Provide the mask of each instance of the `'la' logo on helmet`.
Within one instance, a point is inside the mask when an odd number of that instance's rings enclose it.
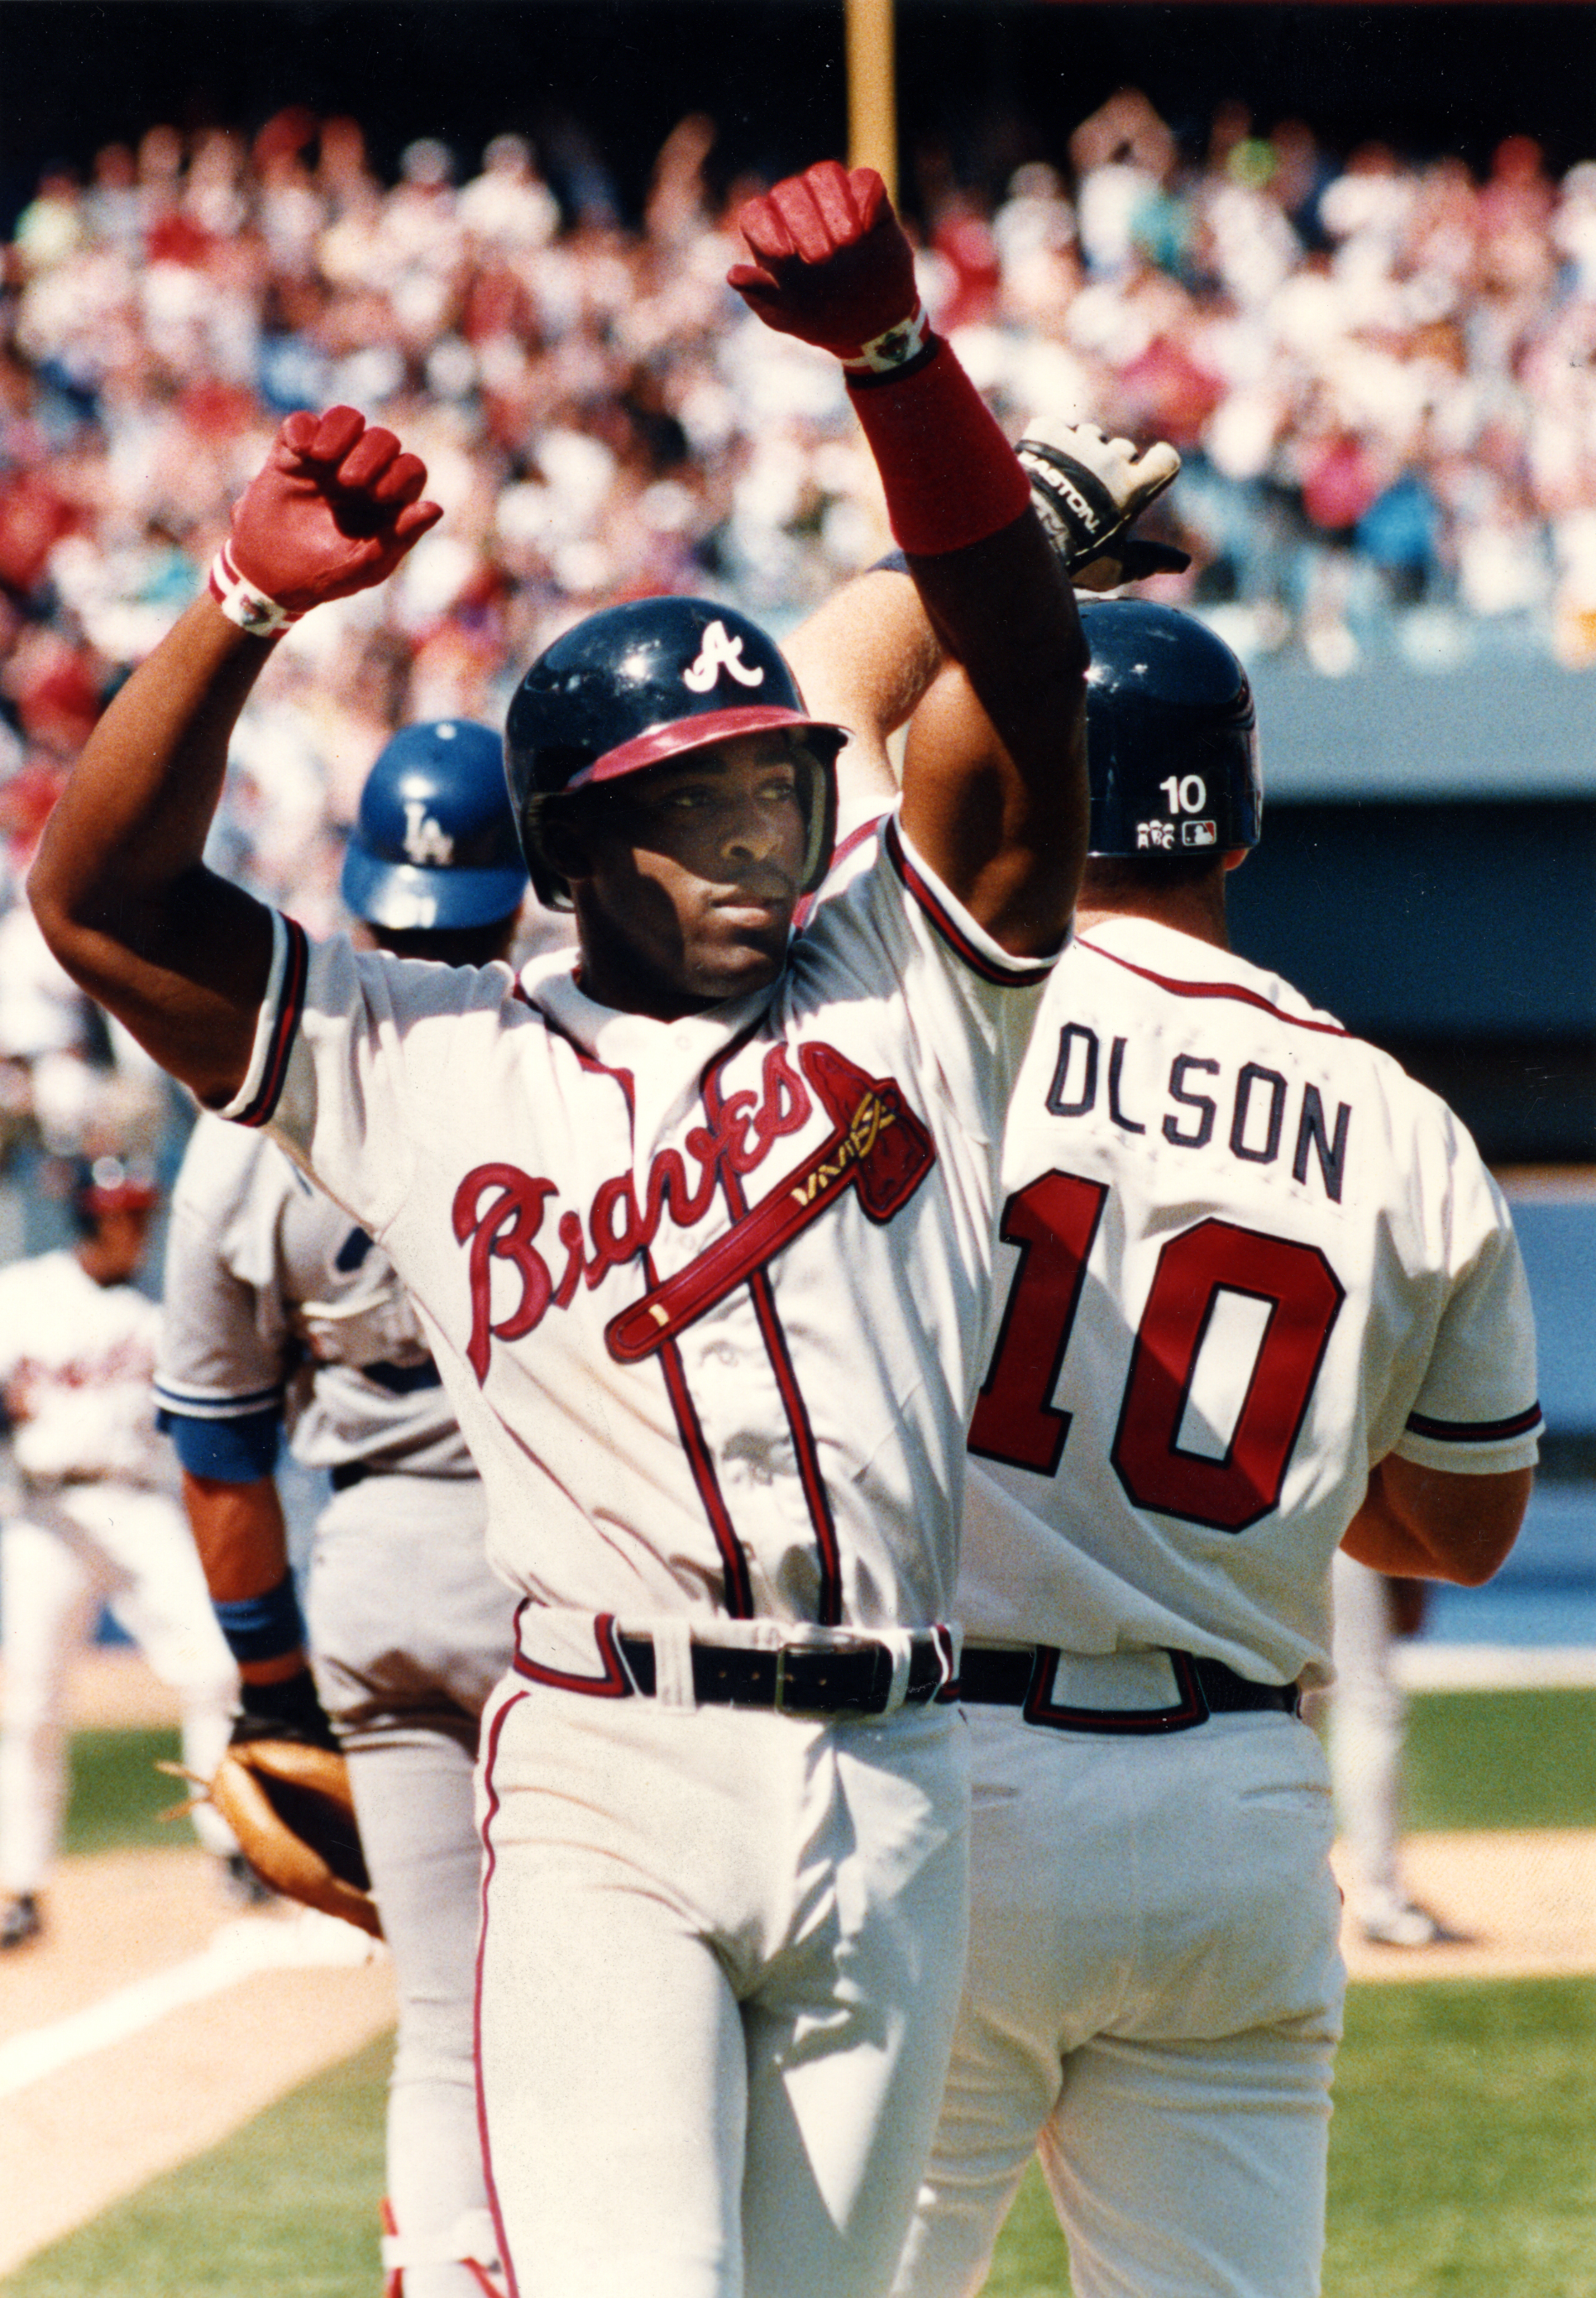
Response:
[[[690,691],[702,694],[710,692],[723,669],[740,683],[752,688],[764,682],[764,669],[747,665],[741,661],[742,637],[731,637],[723,622],[715,618],[703,631],[700,650],[696,659],[682,674],[682,682]]]
[[[427,812],[425,800],[408,799],[403,802],[406,820],[403,845],[407,858],[417,866],[448,866],[453,862],[454,840]]]

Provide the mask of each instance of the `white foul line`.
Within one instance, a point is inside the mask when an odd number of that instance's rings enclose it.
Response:
[[[0,2101],[13,2095],[48,2075],[149,2028],[173,2011],[221,1991],[260,1970],[363,1963],[383,1950],[360,1930],[333,1917],[308,1914],[287,1920],[241,1919],[221,1929],[203,1951],[169,1969],[136,1981],[53,2024],[21,2034],[0,2045]]]

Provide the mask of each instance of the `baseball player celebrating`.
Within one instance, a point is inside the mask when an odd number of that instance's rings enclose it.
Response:
[[[67,1786],[64,1709],[68,1661],[106,1603],[181,1701],[183,1763],[194,1774],[209,1778],[227,1740],[236,1675],[211,1611],[190,1533],[170,1491],[170,1460],[157,1434],[151,1390],[161,1310],[133,1285],[160,1196],[153,1180],[108,1155],[81,1171],[70,1203],[80,1234],[77,1245],[15,1263],[0,1273],[0,1377],[20,1493],[0,1534],[0,1610],[4,1639],[4,1715],[0,1738],[0,1877],[7,1899],[0,1921],[0,1949],[21,1948],[43,1930],[40,1894],[59,1847]],[[203,1844],[224,1862],[236,1856],[236,1841],[219,1814],[201,1806],[194,1819]]]
[[[1297,1715],[1298,1690],[1329,1680],[1330,1565],[1339,1548],[1383,1570],[1475,1584],[1502,1561],[1524,1513],[1539,1423],[1528,1294],[1505,1204],[1451,1112],[1278,978],[1231,955],[1225,929],[1225,877],[1260,836],[1253,701],[1239,662],[1202,624],[1170,608],[1122,599],[1086,605],[1091,847],[1074,944],[1051,980],[1008,1120],[994,1325],[969,1437],[972,1461],[958,1596],[975,1782],[971,1959],[942,2119],[897,2287],[901,2298],[976,2292],[1025,2163],[1038,2146],[1083,2298],[1306,2298],[1319,2288],[1331,2070],[1343,1991],[1328,1784],[1319,1744]]]
[[[840,730],[810,716],[778,651],[751,623],[708,601],[649,599],[589,618],[532,665],[509,714],[509,777],[535,885],[574,905],[580,951],[525,974],[421,967],[306,936],[203,870],[201,854],[233,721],[287,617],[383,578],[434,517],[419,462],[349,409],[293,417],[238,507],[213,584],[119,695],[79,764],[35,868],[33,897],[57,952],[205,1102],[287,1144],[388,1254],[409,1289],[488,1493],[490,1555],[521,1593],[515,1664],[485,1714],[479,1800],[486,1851],[477,2049],[489,2178],[510,2274],[553,2298],[876,2293],[889,2281],[937,2108],[965,1938],[966,1767],[946,1693],[964,1418],[974,1398],[1003,1108],[1075,894],[1086,831],[1079,625],[1013,454],[917,303],[910,250],[875,176],[825,163],[744,211],[752,260],[732,277],[765,320],[839,354],[916,583],[979,709],[950,748],[936,692],[911,729],[901,815],[869,870],[789,949],[795,905],[825,865]],[[1112,473],[1127,517],[1151,486],[1128,457]]]
[[[485,1562],[485,1499],[408,1298],[383,1252],[265,1137],[201,1114],[174,1191],[158,1395],[183,1464],[186,1498],[217,1611],[243,1675],[242,1731],[338,1742],[346,1755],[363,1851],[399,1987],[398,2040],[390,2090],[386,2261],[390,2298],[465,2298],[500,2286],[482,2169],[473,2073],[473,2005],[480,1859],[472,1799],[480,1710],[510,1659],[511,1598]],[[527,883],[494,732],[464,721],[406,728],[386,746],[369,773],[343,869],[343,897],[376,947],[459,964],[491,964],[509,949]],[[334,1496],[318,1525],[307,1599],[316,1684],[312,1685],[272,1468],[284,1421],[300,1461],[330,1472]]]

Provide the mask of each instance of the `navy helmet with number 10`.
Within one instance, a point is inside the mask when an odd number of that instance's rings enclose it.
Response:
[[[1260,839],[1262,796],[1253,697],[1244,666],[1228,647],[1193,615],[1140,599],[1081,600],[1079,608],[1092,661],[1087,680],[1087,741],[1090,800],[1089,854],[1101,857],[1188,857],[1253,847]]]
[[[516,913],[526,894],[526,874],[505,788],[502,744],[492,729],[467,720],[440,720],[407,726],[386,744],[368,774],[343,866],[340,892],[350,913],[373,925],[393,931],[445,931],[493,926]]]
[[[796,764],[807,768],[798,787],[807,832],[801,891],[813,890],[829,865],[835,829],[835,758],[847,738],[845,730],[810,717],[791,672],[773,641],[750,620],[721,603],[679,596],[662,596],[630,602],[591,615],[555,641],[529,668],[512,699],[506,728],[505,761],[510,796],[533,885],[544,903],[568,906],[568,890],[545,849],[542,831],[548,807],[567,793],[596,788],[669,764],[695,751],[755,732],[791,730]]]

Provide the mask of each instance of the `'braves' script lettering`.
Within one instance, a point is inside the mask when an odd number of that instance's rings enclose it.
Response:
[[[460,1184],[452,1203],[452,1224],[458,1242],[470,1241],[468,1270],[473,1323],[467,1356],[480,1385],[486,1379],[492,1337],[519,1338],[539,1323],[550,1302],[551,1288],[549,1269],[533,1243],[542,1220],[544,1203],[555,1186],[550,1181],[532,1178],[509,1163],[495,1162],[475,1169]],[[509,1260],[520,1273],[523,1289],[519,1305],[510,1318],[496,1325],[491,1321],[491,1257]],[[481,1201],[490,1188],[498,1191],[484,1212]]]
[[[582,1284],[595,1289],[611,1271],[649,1251],[665,1219],[688,1229],[705,1218],[724,1172],[742,1178],[760,1166],[778,1140],[800,1129],[811,1114],[812,1097],[782,1045],[765,1053],[759,1091],[746,1089],[725,1098],[714,1126],[695,1127],[685,1137],[686,1158],[674,1147],[661,1151],[652,1161],[641,1206],[630,1172],[605,1179],[594,1191],[586,1219],[573,1208],[560,1211],[555,1231],[565,1258],[558,1282],[536,1244],[556,1185],[500,1161],[475,1167],[461,1180],[452,1203],[452,1226],[458,1242],[467,1246],[472,1329],[467,1355],[480,1385],[487,1376],[493,1338],[516,1341],[533,1330],[550,1308],[566,1309]],[[492,1307],[492,1262],[509,1262],[520,1278],[520,1299],[510,1316],[495,1323]]]

